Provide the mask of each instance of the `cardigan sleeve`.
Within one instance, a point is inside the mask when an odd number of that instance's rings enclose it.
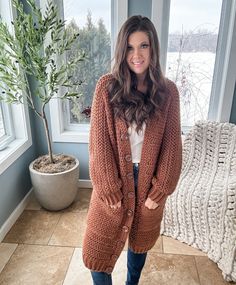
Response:
[[[158,160],[156,173],[152,180],[152,187],[150,190],[148,197],[154,201],[158,202],[164,197],[171,194],[175,189],[180,175],[182,163],[182,144],[181,135],[180,116],[180,112],[179,93],[176,86],[173,82],[170,82],[169,91],[170,97],[170,102],[168,110],[166,123],[161,146],[160,154]]]
[[[107,115],[105,105],[105,98],[107,95],[107,85],[108,81],[107,75],[104,75],[97,83],[93,100],[91,114],[90,136],[89,141],[89,165],[90,175],[92,182],[94,190],[102,200],[108,202],[110,205],[118,203],[123,197],[122,191],[121,190],[122,184],[121,180],[118,175],[118,171],[117,166],[115,160],[114,154],[109,135]]]

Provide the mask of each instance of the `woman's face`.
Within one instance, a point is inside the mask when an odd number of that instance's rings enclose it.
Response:
[[[132,71],[136,74],[138,79],[144,80],[146,73],[150,63],[150,44],[148,36],[145,32],[139,31],[138,31],[131,34],[128,39],[128,44],[127,49],[126,60],[129,67],[131,71]]]

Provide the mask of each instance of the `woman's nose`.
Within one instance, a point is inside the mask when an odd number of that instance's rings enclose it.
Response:
[[[140,55],[140,51],[137,47],[137,49],[134,49],[133,57],[134,56],[139,57]]]

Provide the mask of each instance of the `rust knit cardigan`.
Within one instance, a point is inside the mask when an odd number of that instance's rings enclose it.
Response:
[[[113,75],[107,74],[100,78],[97,84],[92,106],[90,138],[89,144],[90,166],[90,173],[93,189],[87,220],[87,226],[83,244],[83,259],[85,266],[91,270],[111,273],[128,237],[129,237],[129,248],[137,253],[144,253],[153,247],[160,233],[160,225],[167,196],[174,191],[180,174],[182,159],[182,151],[180,121],[179,96],[177,89],[174,83],[167,79],[167,99],[159,115],[152,118],[147,122],[142,150],[139,173],[137,194],[135,196],[131,150],[126,123],[119,119],[114,119],[112,110],[109,101],[107,86]],[[160,206],[154,210],[150,210],[143,205],[148,197],[158,202]],[[122,206],[116,210],[109,207],[106,203],[114,204],[122,200]]]

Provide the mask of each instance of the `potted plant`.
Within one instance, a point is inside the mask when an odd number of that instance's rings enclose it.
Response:
[[[79,35],[77,34],[69,34],[65,27],[65,22],[59,18],[57,8],[52,2],[48,1],[44,14],[36,5],[34,0],[26,0],[31,10],[31,14],[25,13],[22,3],[18,0],[13,0],[13,4],[16,9],[16,18],[12,21],[13,33],[11,33],[11,29],[4,23],[0,21],[0,87],[2,91],[0,94],[0,100],[10,104],[27,104],[43,123],[48,149],[48,154],[40,157],[30,164],[30,174],[34,191],[37,198],[42,206],[50,210],[60,210],[70,205],[73,201],[76,195],[78,183],[78,168],[79,164],[78,159],[68,156],[62,154],[58,155],[53,154],[52,149],[51,137],[49,131],[47,114],[45,109],[52,98],[66,99],[70,99],[81,95],[74,91],[76,86],[80,86],[82,82],[72,82],[72,78],[71,74],[80,61],[84,61],[85,55],[83,51],[77,50],[77,54],[73,60],[63,62],[66,56],[66,52],[71,49],[72,45]],[[33,91],[29,83],[29,77],[36,82],[36,86]]]

